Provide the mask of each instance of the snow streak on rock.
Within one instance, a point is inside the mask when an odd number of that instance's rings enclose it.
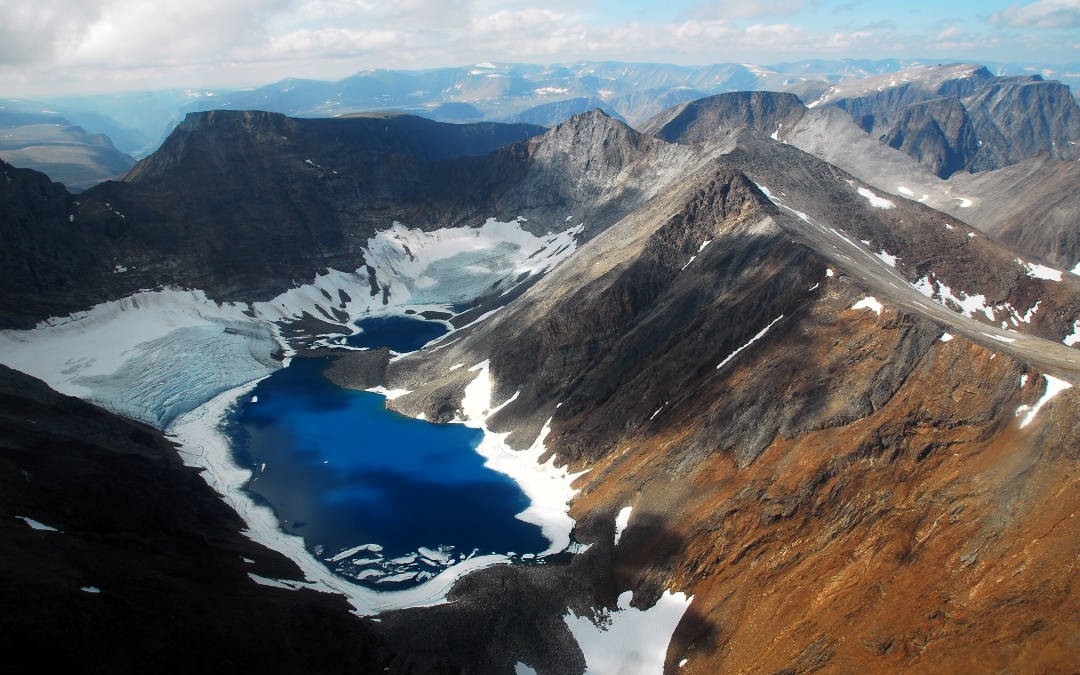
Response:
[[[716,367],[717,371],[737,356],[742,351],[761,338],[767,333],[770,328],[782,319],[783,319],[784,315],[780,315],[759,332],[746,343],[737,349],[722,360]]]
[[[1040,410],[1051,400],[1062,391],[1071,387],[1070,383],[1047,374],[1043,374],[1046,384],[1046,389],[1042,397],[1038,400],[1034,406],[1021,405],[1017,408],[1016,413],[1017,417],[1023,413],[1024,417],[1020,423],[1020,428],[1025,428],[1033,421]]]

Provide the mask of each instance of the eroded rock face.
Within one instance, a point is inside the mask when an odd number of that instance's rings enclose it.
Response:
[[[885,143],[911,156],[937,176],[945,178],[968,167],[968,161],[978,150],[979,142],[966,110],[957,98],[940,98],[907,106],[894,126],[880,139]]]

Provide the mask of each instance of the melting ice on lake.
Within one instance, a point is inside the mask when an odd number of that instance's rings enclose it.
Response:
[[[324,359],[295,359],[291,365],[263,380],[233,414],[230,434],[237,461],[255,471],[247,489],[267,501],[275,509],[285,531],[304,537],[306,546],[339,574],[379,589],[401,588],[420,583],[457,561],[474,553],[540,552],[548,545],[539,528],[514,518],[528,506],[528,499],[510,478],[485,468],[483,458],[474,450],[483,432],[460,425],[435,425],[386,410],[383,395],[342,389],[323,377]]]

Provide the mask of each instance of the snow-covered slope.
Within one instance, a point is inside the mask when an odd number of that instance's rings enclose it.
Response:
[[[280,333],[281,324],[312,316],[337,327],[341,335],[355,332],[352,322],[373,312],[402,312],[405,306],[433,306],[444,311],[492,293],[502,293],[551,268],[574,251],[581,223],[549,236],[536,236],[524,230],[521,221],[501,222],[491,218],[478,228],[447,228],[426,232],[396,224],[368,240],[365,255],[370,267],[352,271],[331,270],[268,301],[217,303],[200,290],[166,289],[142,292],[68,316],[49,318],[30,331],[0,330],[0,362],[43,379],[58,391],[90,400],[118,413],[165,429],[175,418],[227,390],[258,379],[281,367],[281,355],[289,350]]]

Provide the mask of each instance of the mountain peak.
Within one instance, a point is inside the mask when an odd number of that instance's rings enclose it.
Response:
[[[701,142],[719,137],[741,129],[749,129],[766,135],[776,133],[783,127],[791,127],[801,119],[807,110],[798,97],[790,93],[755,91],[725,93],[685,103],[658,115],[646,125],[644,132],[667,141],[688,144]]]

